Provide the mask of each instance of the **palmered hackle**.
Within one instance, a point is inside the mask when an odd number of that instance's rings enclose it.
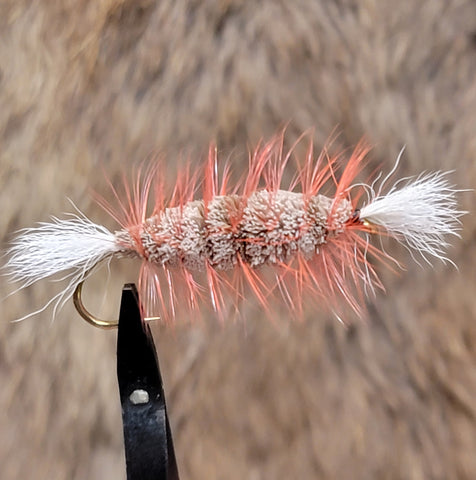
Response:
[[[251,291],[266,311],[277,297],[281,297],[293,313],[300,311],[304,293],[324,304],[336,307],[341,297],[357,312],[362,311],[363,291],[382,286],[366,257],[371,250],[356,231],[366,231],[366,227],[354,220],[355,206],[350,198],[349,188],[361,168],[368,148],[360,143],[341,172],[337,167],[337,158],[329,157],[325,151],[315,160],[311,142],[304,162],[290,185],[282,185],[285,169],[294,152],[283,153],[283,135],[259,147],[250,156],[248,173],[241,185],[231,185],[228,163],[219,182],[216,147],[211,146],[201,185],[185,169],[178,180],[169,202],[165,202],[162,178],[156,172],[144,176],[144,187],[137,187],[116,198],[128,198],[129,206],[122,205],[118,217],[124,229],[115,234],[124,254],[135,254],[144,259],[139,283],[146,315],[156,315],[158,309],[162,317],[173,318],[177,308],[177,298],[186,299],[189,307],[195,310],[203,297],[208,296],[216,313],[223,317],[229,298],[234,305]],[[140,195],[145,190],[155,191],[156,200],[151,216],[143,220],[148,200]],[[332,197],[318,193],[329,183],[334,184]],[[193,199],[199,189],[202,199]]]

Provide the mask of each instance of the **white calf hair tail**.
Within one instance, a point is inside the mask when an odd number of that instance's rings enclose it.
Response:
[[[54,314],[73,293],[76,288],[92,271],[97,264],[106,259],[111,258],[113,254],[119,250],[113,234],[104,227],[93,223],[84,215],[69,214],[69,218],[64,220],[52,217],[51,222],[39,223],[36,227],[20,230],[7,252],[9,259],[5,266],[6,274],[12,281],[21,283],[17,291],[23,289],[40,280],[60,274],[64,275],[57,280],[68,280],[68,285],[41,309],[26,316],[19,320],[29,317],[46,309],[51,303],[55,302]]]
[[[456,189],[447,179],[449,172],[438,172],[422,174],[417,177],[402,179],[395,183],[387,194],[381,195],[382,186],[393,172],[396,166],[383,182],[377,193],[370,187],[369,192],[369,202],[360,209],[360,219],[369,223],[383,227],[389,234],[411,249],[417,252],[429,263],[428,256],[436,257],[444,262],[453,263],[445,256],[448,245],[447,236],[458,236],[461,225],[459,218],[467,212],[459,210],[456,196],[461,190]]]

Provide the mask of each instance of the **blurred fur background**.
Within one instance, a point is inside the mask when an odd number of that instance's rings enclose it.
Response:
[[[210,140],[216,140],[224,157],[231,153],[236,170],[245,169],[247,149],[289,123],[286,137],[290,145],[301,132],[313,126],[318,150],[336,126],[341,133],[337,145],[350,148],[364,135],[374,147],[371,165],[390,169],[402,145],[407,146],[399,176],[437,169],[455,169],[452,179],[462,188],[474,188],[476,180],[476,3],[470,0],[359,0],[266,0],[259,2],[232,0],[55,0],[4,0],[0,2],[0,232],[4,248],[13,231],[71,210],[67,196],[94,221],[115,229],[113,221],[91,200],[90,189],[105,192],[104,172],[114,181],[155,150],[166,154],[171,164],[184,152],[196,161],[204,157]],[[460,270],[438,264],[434,269],[417,267],[403,248],[392,244],[390,251],[409,265],[399,276],[382,271],[387,291],[370,304],[368,319],[347,329],[318,311],[302,323],[267,322],[251,307],[246,323],[219,324],[214,317],[195,326],[182,321],[175,329],[156,329],[180,473],[182,479],[274,479],[278,478],[363,479],[476,479],[476,274],[474,192],[461,194],[462,208],[471,211],[463,220],[462,240],[456,240],[449,254]],[[41,306],[51,297],[55,287],[45,282],[3,301],[0,328],[0,474],[2,479],[125,479],[120,411],[115,375],[115,333],[95,330],[80,319],[70,303],[52,323],[50,311],[16,325],[9,322]],[[106,289],[118,293],[123,282],[136,280],[134,272],[122,265]],[[86,294],[89,305],[101,304],[105,277],[97,277]],[[118,298],[111,299],[103,317],[117,316]],[[2,277],[0,295],[11,291]]]

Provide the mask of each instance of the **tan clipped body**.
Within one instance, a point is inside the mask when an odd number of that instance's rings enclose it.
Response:
[[[231,270],[238,264],[238,257],[252,267],[284,264],[299,252],[306,260],[319,253],[319,247],[326,242],[329,231],[329,218],[332,218],[332,232],[338,232],[351,217],[353,209],[349,200],[341,200],[330,217],[334,200],[322,195],[316,195],[307,200],[303,194],[280,190],[275,193],[260,189],[246,199],[237,195],[216,196],[206,206],[203,200],[189,202],[181,207],[166,208],[163,212],[148,219],[140,228],[141,245],[137,245],[126,229],[116,233],[117,242],[129,253],[136,252],[148,261],[169,267],[176,267],[181,264],[190,271],[203,271],[207,264],[217,270]]]

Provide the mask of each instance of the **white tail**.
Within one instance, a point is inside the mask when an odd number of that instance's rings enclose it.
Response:
[[[383,227],[393,236],[421,255],[428,262],[426,255],[430,255],[444,261],[449,261],[444,252],[450,244],[445,239],[446,235],[458,236],[461,225],[459,218],[467,212],[458,210],[456,195],[460,191],[450,184],[447,178],[448,172],[435,172],[397,181],[387,194],[381,196],[380,191],[376,194],[370,189],[370,202],[360,210],[360,219]],[[400,188],[401,181],[407,182]]]
[[[5,266],[8,275],[12,281],[19,282],[20,286],[17,291],[26,287],[40,280],[63,273],[61,280],[68,280],[68,285],[41,309],[22,318],[29,317],[46,309],[51,303],[55,302],[54,312],[73,294],[78,284],[88,277],[95,266],[104,259],[109,258],[119,250],[114,235],[104,227],[95,224],[84,216],[69,214],[70,218],[62,220],[52,216],[52,223],[40,223],[37,227],[20,230],[7,253],[9,260]]]

